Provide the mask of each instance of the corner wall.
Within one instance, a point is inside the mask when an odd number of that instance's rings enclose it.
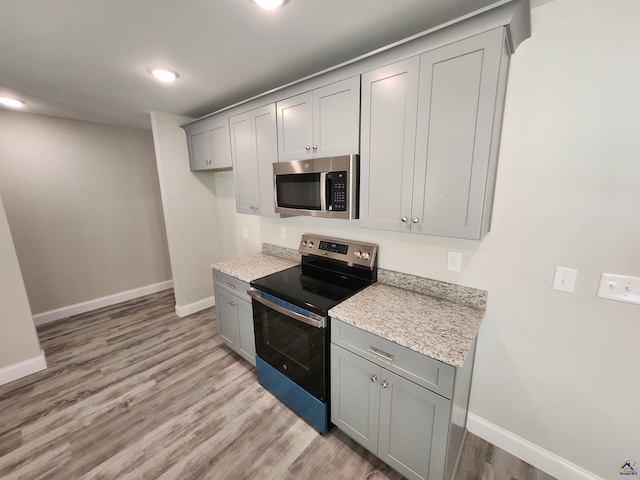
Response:
[[[0,385],[7,383],[46,367],[44,355],[40,350],[37,334],[31,317],[31,313],[20,269],[1,197],[0,199],[0,345]]]
[[[157,165],[159,175],[176,302],[176,310],[179,316],[184,316],[214,305],[211,264],[246,254],[260,252],[259,219],[236,214],[233,184],[233,175],[231,171],[214,171],[190,172],[186,136],[180,125],[188,122],[192,119],[152,111],[151,115]],[[242,238],[245,227],[249,238]]]

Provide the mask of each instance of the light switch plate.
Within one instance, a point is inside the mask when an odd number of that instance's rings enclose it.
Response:
[[[598,290],[597,296],[601,298],[636,304],[640,304],[640,278],[606,273],[602,273]]]
[[[577,275],[578,271],[574,269],[563,267],[556,266],[555,272],[552,285],[552,289],[569,293],[573,293],[574,292]]]

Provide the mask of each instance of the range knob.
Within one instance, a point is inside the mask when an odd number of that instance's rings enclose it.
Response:
[[[363,252],[362,254],[362,258],[365,260],[369,260],[370,258],[370,253],[368,252]]]
[[[303,247],[306,247],[307,246],[307,242],[306,240],[302,240],[301,244],[302,244]]]
[[[355,257],[357,258],[361,258],[362,254],[359,250],[356,250],[354,253]]]
[[[311,248],[312,248],[314,244],[313,243],[312,241],[308,241],[307,244],[308,247]]]

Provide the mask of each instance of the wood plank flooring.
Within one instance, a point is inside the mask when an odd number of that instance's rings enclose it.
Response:
[[[215,308],[181,319],[175,315],[173,292],[169,290],[39,327],[38,332],[48,365],[46,370],[0,387],[0,479],[84,479],[285,479],[364,479],[375,480],[404,478],[334,428],[325,437],[318,434],[256,382],[254,368],[222,344],[216,333]],[[472,435],[468,435],[455,480],[548,480],[552,478]]]

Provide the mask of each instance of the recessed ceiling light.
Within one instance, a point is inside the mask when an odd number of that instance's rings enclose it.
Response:
[[[263,8],[268,10],[272,10],[275,9],[284,4],[286,0],[253,0],[256,4]]]
[[[25,103],[26,102],[17,99],[5,97],[0,97],[0,104],[7,106],[7,107],[18,108],[22,107]]]
[[[179,77],[178,73],[170,70],[164,69],[149,69],[149,72],[157,79],[162,82],[169,83],[173,82]]]

